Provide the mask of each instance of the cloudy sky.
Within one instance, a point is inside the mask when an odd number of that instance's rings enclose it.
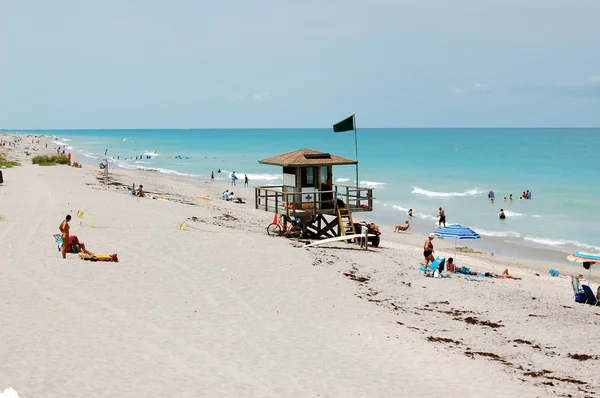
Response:
[[[600,0],[216,0],[0,0],[0,128],[124,128],[327,127],[356,111],[359,127],[600,126]]]

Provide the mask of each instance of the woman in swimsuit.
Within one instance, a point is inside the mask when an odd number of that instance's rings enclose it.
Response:
[[[427,267],[429,263],[434,261],[435,260],[432,253],[434,252],[434,250],[432,240],[433,240],[435,236],[433,234],[429,234],[429,235],[426,241],[425,241],[423,254],[425,259],[425,267]]]

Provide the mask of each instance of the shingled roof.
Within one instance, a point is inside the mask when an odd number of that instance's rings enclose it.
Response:
[[[357,161],[335,155],[312,149],[305,148],[259,160],[259,163],[264,164],[275,165],[287,167],[312,166],[343,165],[353,165],[358,163]],[[316,155],[318,156],[312,159],[310,155]],[[309,155],[308,158],[304,155]]]

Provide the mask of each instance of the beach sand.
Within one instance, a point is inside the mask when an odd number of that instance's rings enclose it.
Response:
[[[216,397],[425,397],[516,396],[520,397],[595,396],[600,389],[598,330],[600,326],[600,308],[574,303],[569,279],[548,276],[549,264],[481,253],[458,253],[456,264],[499,273],[506,268],[523,280],[484,279],[453,275],[448,278],[426,278],[419,272],[424,236],[383,231],[381,248],[365,251],[352,244],[336,244],[308,249],[296,240],[268,237],[265,230],[274,215],[254,209],[254,189],[239,186],[232,189],[248,203],[241,205],[216,199],[229,185],[112,169],[109,181],[103,182],[98,168],[31,165],[19,145],[14,149],[0,148],[8,157],[19,158],[24,165],[4,170],[4,183],[0,185],[0,272],[1,310],[0,391],[11,386],[23,397]],[[72,254],[63,260],[52,237],[66,214],[72,214],[71,231],[94,253],[118,253],[119,263],[82,261]],[[455,256],[453,243],[435,240],[436,255]],[[127,186],[143,184],[147,193],[162,200],[132,197]],[[568,264],[555,264],[563,272],[574,271]]]

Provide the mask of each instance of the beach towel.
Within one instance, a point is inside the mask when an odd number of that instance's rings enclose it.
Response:
[[[79,258],[83,260],[93,261],[114,262],[118,262],[117,254],[88,254],[81,252],[79,254]]]

